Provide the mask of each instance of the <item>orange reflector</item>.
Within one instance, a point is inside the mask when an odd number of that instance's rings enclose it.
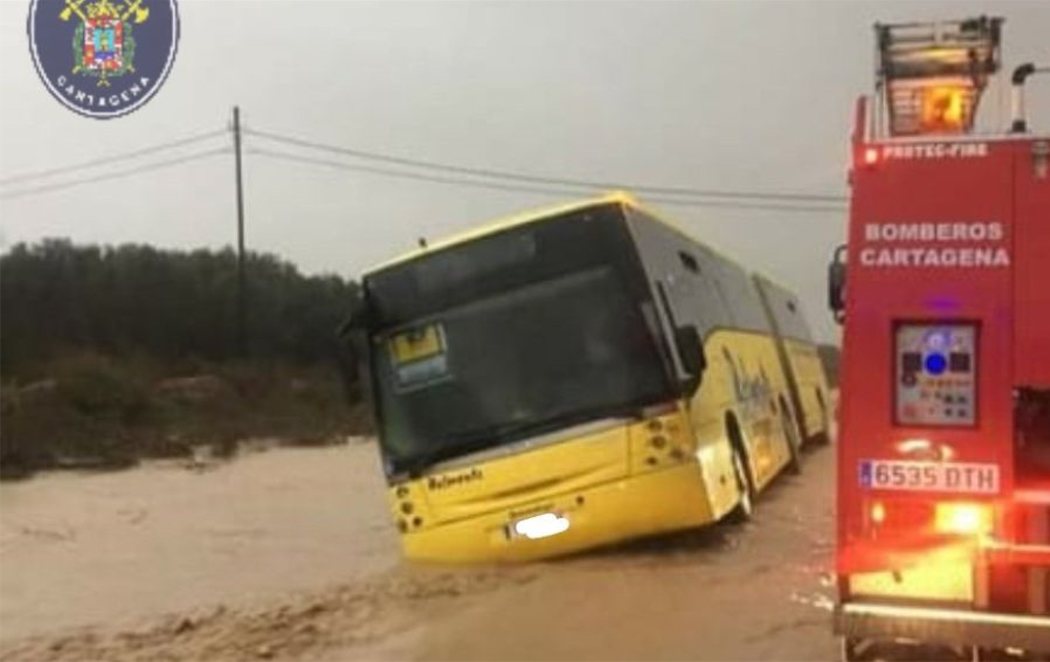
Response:
[[[990,533],[992,528],[992,513],[989,507],[983,505],[970,503],[941,503],[936,505],[935,518],[935,527],[938,532],[954,534],[971,535]]]

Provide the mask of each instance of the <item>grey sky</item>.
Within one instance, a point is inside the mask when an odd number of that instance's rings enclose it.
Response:
[[[28,0],[3,0],[0,11],[0,177],[77,162],[226,125],[231,105],[240,103],[246,125],[374,151],[462,164],[572,177],[712,188],[845,194],[847,139],[853,99],[873,86],[873,22],[962,17],[984,13],[1006,16],[1004,60],[1008,69],[1027,59],[1050,64],[1050,2],[1035,2],[436,3],[181,1],[182,36],[173,73],[155,99],[130,116],[103,122],[76,116],[51,97],[35,73],[24,36]],[[254,249],[276,252],[309,272],[332,271],[351,276],[414,245],[417,236],[438,237],[511,212],[560,200],[540,195],[460,188],[279,162],[249,154],[246,163],[247,242]],[[223,156],[170,169],[1,202],[3,244],[66,235],[80,242],[144,242],[171,247],[221,246],[235,241],[232,158]],[[836,335],[824,306],[824,264],[845,233],[845,215],[666,207],[655,205],[705,241],[797,289],[820,336]],[[1036,128],[1050,129],[1050,83],[1033,78],[1029,108]],[[985,120],[1005,122],[1006,94],[994,88],[985,97]]]

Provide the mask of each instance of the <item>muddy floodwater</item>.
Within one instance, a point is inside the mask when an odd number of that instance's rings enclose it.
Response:
[[[325,659],[835,659],[838,653],[830,629],[834,454],[830,446],[809,452],[802,475],[782,478],[759,501],[755,522],[742,526],[724,525],[533,565],[461,568],[411,566],[400,561],[396,533],[388,522],[383,483],[373,445],[320,449],[273,449],[199,471],[171,463],[97,475],[51,474],[0,486],[0,656],[4,659]]]

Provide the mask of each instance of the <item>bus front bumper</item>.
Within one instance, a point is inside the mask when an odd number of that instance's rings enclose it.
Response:
[[[1031,651],[1050,652],[1050,616],[1011,614],[972,611],[961,609],[899,606],[884,604],[846,603],[838,606],[835,613],[835,632],[842,636],[860,639],[906,640],[941,643],[947,645],[980,646],[991,648],[1017,648]]]
[[[673,467],[616,480],[535,502],[518,504],[510,510],[497,511],[404,534],[402,540],[405,556],[411,560],[458,563],[504,561],[525,561],[553,557],[638,537],[699,526],[713,521],[699,465],[693,460]],[[552,513],[567,520],[568,528],[555,535],[535,539],[513,534],[514,523],[525,516]]]

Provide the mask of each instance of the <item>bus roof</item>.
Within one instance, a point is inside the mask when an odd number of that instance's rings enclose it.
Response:
[[[618,203],[643,211],[652,218],[692,241],[702,244],[722,259],[737,265],[750,274],[757,273],[770,283],[792,291],[761,273],[748,268],[702,241],[673,221],[640,204],[631,193],[623,191],[614,191],[598,196],[530,210],[497,219],[418,248],[382,263],[364,272],[365,276],[464,243],[519,226],[543,220],[582,209],[603,204]]]
[[[365,275],[380,271],[457,245],[519,226],[604,203],[629,201],[631,196],[622,192],[614,192],[602,196],[525,211],[494,220],[415,249],[378,265],[366,271]]]

